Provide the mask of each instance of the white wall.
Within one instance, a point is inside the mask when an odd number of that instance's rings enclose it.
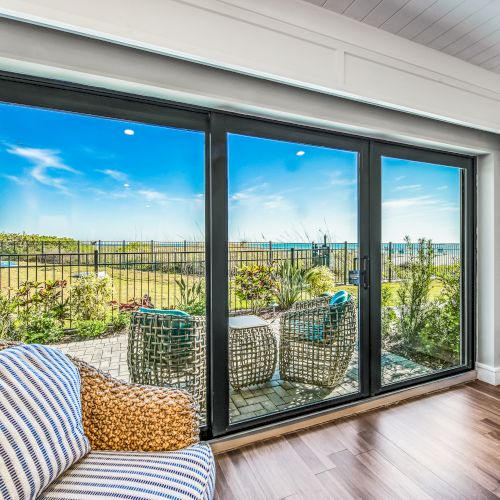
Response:
[[[409,111],[491,131],[500,132],[500,76],[445,54],[298,0],[143,0],[139,1],[105,0],[70,1],[66,0],[0,0],[0,14],[153,51],[302,87]]]
[[[492,383],[500,383],[499,371],[500,363],[500,266],[497,262],[500,250],[500,143],[498,135],[335,97],[325,94],[203,66],[151,53],[12,21],[0,19],[0,69],[54,78],[173,100],[240,112],[303,124],[312,124],[330,129],[423,145],[451,151],[463,151],[480,155],[478,173],[478,283],[479,289],[478,312],[478,364],[482,378]],[[411,84],[414,90],[419,88],[419,79]]]

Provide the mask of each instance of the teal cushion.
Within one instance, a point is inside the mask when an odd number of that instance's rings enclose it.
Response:
[[[171,339],[172,345],[182,349],[181,351],[177,351],[177,354],[183,354],[188,355],[191,344],[191,340],[190,327],[191,329],[190,315],[184,311],[176,310],[170,310],[152,309],[141,307],[139,309],[139,313],[144,313],[155,314],[161,316],[173,316],[177,317],[169,320]],[[167,340],[162,336],[163,341]],[[179,317],[185,318],[187,319],[180,319]]]
[[[349,298],[349,294],[348,292],[344,290],[340,290],[332,296],[329,302],[329,305],[332,306],[342,304],[346,302]]]
[[[152,309],[141,307],[138,311],[142,313],[161,314],[179,316],[187,317],[191,316],[189,314],[183,311],[177,310],[170,310]]]

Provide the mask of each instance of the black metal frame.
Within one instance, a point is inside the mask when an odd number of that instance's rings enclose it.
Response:
[[[205,168],[206,200],[205,214],[207,286],[207,338],[208,396],[207,405],[208,425],[202,429],[202,437],[211,438],[341,405],[352,401],[453,375],[473,368],[475,337],[475,232],[476,224],[475,191],[475,160],[470,157],[341,134],[317,128],[285,124],[275,121],[246,117],[233,113],[220,113],[198,107],[186,106],[161,100],[50,80],[0,72],[0,101],[124,120],[203,131],[206,135],[206,164]],[[228,326],[228,217],[227,132],[359,152],[358,200],[359,254],[366,267],[362,272],[364,286],[360,286],[360,344],[359,348],[360,392],[353,394],[230,425],[229,419]],[[462,245],[464,269],[462,284],[464,305],[462,316],[463,333],[467,341],[463,343],[462,366],[382,387],[380,381],[380,309],[381,195],[380,160],[383,155],[462,168]]]
[[[370,150],[371,184],[371,205],[370,252],[372,261],[371,270],[371,285],[372,291],[370,309],[371,339],[371,395],[377,395],[461,373],[474,368],[475,340],[475,290],[476,214],[475,187],[476,171],[475,160],[470,157],[389,143],[372,141]],[[381,182],[382,178],[381,165],[384,156],[432,164],[447,166],[461,169],[461,260],[464,270],[461,277],[462,300],[461,323],[461,365],[438,371],[424,376],[416,377],[383,386],[381,382],[381,278],[381,211],[382,203]]]
[[[228,197],[227,186],[228,173],[227,154],[227,134],[231,133],[249,136],[352,151],[358,153],[358,228],[359,256],[369,258],[369,228],[368,221],[359,215],[369,211],[369,188],[368,171],[369,165],[368,142],[358,138],[330,133],[325,131],[291,125],[274,123],[269,121],[212,112],[212,120],[217,124],[216,133],[221,135],[220,142],[224,144],[226,156],[218,158],[216,169],[224,168],[223,182],[225,190],[224,198],[226,203],[223,221],[225,232],[223,236],[225,261],[223,267],[221,262],[220,274],[211,276],[214,282],[223,284],[225,290],[218,290],[219,294],[227,293],[227,257],[228,253],[227,228],[227,201]],[[236,432],[304,414],[311,411],[316,411],[360,399],[369,395],[369,349],[369,328],[366,320],[369,309],[369,287],[359,287],[360,312],[358,317],[359,327],[359,391],[353,394],[324,401],[309,404],[299,408],[295,408],[231,424],[229,420],[229,389],[227,308],[225,312],[225,327],[217,330],[213,329],[212,341],[214,350],[222,359],[212,363],[212,379],[218,383],[213,385],[213,398],[222,403],[214,406],[217,425],[213,426],[213,437]],[[219,325],[223,325],[223,317],[215,320]],[[223,314],[220,309],[217,314]]]

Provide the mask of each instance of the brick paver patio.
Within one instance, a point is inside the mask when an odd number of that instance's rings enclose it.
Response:
[[[280,379],[278,371],[268,383],[250,387],[235,391],[231,389],[229,406],[231,422],[235,422],[327,399],[358,392],[358,375],[357,354],[352,360],[344,380],[339,386],[332,390],[304,384],[292,383]],[[129,381],[129,374],[127,364],[127,333],[90,340],[59,344],[55,345],[67,354],[77,357],[118,378]],[[429,373],[429,369],[414,362],[391,353],[384,353],[382,361],[383,371],[383,383],[385,384],[402,379],[410,378]]]

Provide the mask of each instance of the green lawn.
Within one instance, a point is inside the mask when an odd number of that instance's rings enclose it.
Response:
[[[146,294],[150,296],[153,303],[156,307],[175,307],[181,300],[179,289],[176,281],[182,277],[189,285],[201,279],[197,276],[158,272],[117,269],[116,267],[101,267],[99,271],[104,271],[112,278],[114,289],[114,300],[121,302],[126,302],[132,299],[138,299]],[[30,264],[26,269],[26,263],[22,263],[20,268],[0,268],[0,290],[6,295],[10,289],[12,294],[18,288],[18,284],[27,281],[40,281],[48,279],[57,280],[64,279],[69,283],[77,279],[71,276],[77,269],[64,266],[41,266],[35,267]],[[232,281],[230,287],[230,309],[237,309],[248,308],[249,306],[237,298],[234,292],[234,286]],[[439,296],[442,286],[438,280],[434,280],[431,287],[430,298],[434,299]],[[331,288],[332,292],[344,289],[357,296],[357,287],[352,285],[338,285]],[[400,285],[398,282],[384,283],[383,287],[389,287],[393,291],[392,296],[395,301],[395,292]]]

